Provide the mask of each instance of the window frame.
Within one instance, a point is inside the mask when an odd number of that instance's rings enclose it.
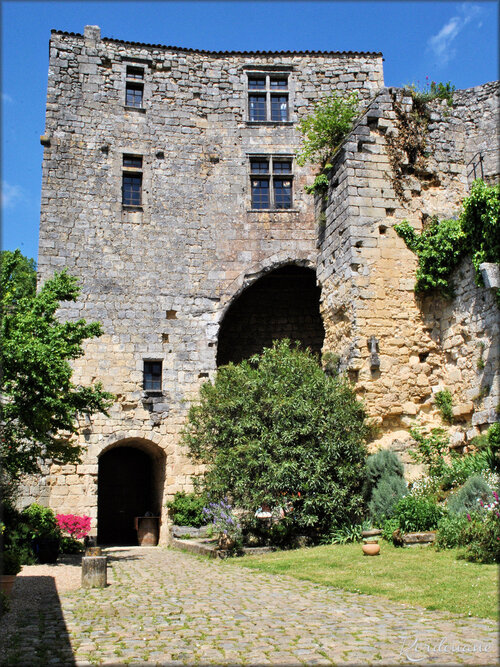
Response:
[[[135,65],[126,65],[125,74],[125,108],[127,109],[144,110],[144,94],[145,72],[146,67]],[[141,91],[140,100],[140,104],[128,104],[128,97],[129,91]]]
[[[282,124],[291,122],[291,107],[290,102],[291,98],[290,77],[290,72],[262,72],[246,71],[247,97],[247,122],[252,123],[263,123]],[[252,98],[256,99],[260,98],[265,100],[264,104],[265,108],[265,118],[262,118],[260,113],[258,118],[252,117],[252,111],[253,107]],[[285,99],[285,117],[282,117],[284,113],[278,112],[279,117],[273,117],[273,101],[280,97]],[[264,81],[264,86],[258,86],[252,85],[252,81]],[[277,82],[284,82],[285,86],[272,86]]]
[[[292,155],[249,155],[250,200],[250,211],[289,211],[293,209],[293,176],[294,160]],[[263,190],[267,190],[268,206],[264,205],[256,206],[258,199],[254,196],[254,192],[257,196],[257,189],[253,184],[260,182],[268,182],[267,188],[260,188]],[[278,205],[278,191],[282,196],[283,189],[277,187],[277,183],[284,183],[289,181],[287,198],[289,198],[288,205]],[[276,169],[276,165],[284,165],[289,163],[289,170]],[[264,163],[267,163],[267,171],[262,170]]]
[[[129,210],[142,210],[143,202],[143,156],[141,155],[129,153],[124,153],[122,156],[122,208]],[[126,192],[126,179],[131,179],[131,184],[134,180],[139,183],[139,196],[137,202],[132,201],[134,194],[134,189],[130,190],[131,198],[127,199]],[[126,164],[127,161],[133,164]]]
[[[143,375],[142,386],[144,391],[148,393],[158,393],[163,391],[163,360],[159,359],[143,359]],[[147,365],[153,366],[155,365],[159,365],[159,374],[151,372],[147,374]],[[159,382],[159,386],[147,386],[147,379],[151,378],[151,383],[155,382],[154,377],[159,378],[155,381]]]

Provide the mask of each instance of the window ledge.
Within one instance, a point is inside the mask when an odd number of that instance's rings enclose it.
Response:
[[[138,107],[130,106],[125,105],[124,108],[127,111],[133,111],[138,112],[144,114],[146,113],[146,108],[142,107]]]
[[[293,126],[295,121],[253,121],[247,120],[246,123],[247,126],[267,126],[271,127],[288,126]]]
[[[149,390],[143,389],[143,398],[145,399],[159,397],[163,397],[164,395],[163,391],[161,390]]]
[[[280,208],[276,209],[274,208],[271,208],[267,209],[247,209],[247,213],[296,213],[300,212],[299,209],[293,208]]]
[[[141,206],[130,205],[122,204],[122,208],[124,211],[137,212],[135,211],[141,212],[143,211],[143,207]]]

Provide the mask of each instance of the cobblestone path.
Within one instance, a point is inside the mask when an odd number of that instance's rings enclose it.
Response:
[[[55,597],[49,597],[36,613],[20,615],[16,621],[18,625],[9,638],[2,664],[136,664],[183,665],[348,664],[497,664],[496,624],[489,620],[462,617],[446,612],[429,611],[371,596],[354,594],[283,576],[269,575],[219,561],[210,561],[180,552],[162,549],[109,551],[109,578],[112,583],[106,589],[78,590]]]

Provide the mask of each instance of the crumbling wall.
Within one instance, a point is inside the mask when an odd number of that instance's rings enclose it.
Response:
[[[458,425],[452,429],[453,442],[465,444],[478,430],[470,427],[495,420],[494,407],[498,402],[493,369],[498,359],[494,350],[498,316],[492,294],[482,287],[476,287],[467,260],[456,273],[457,297],[449,304],[438,298],[418,299],[413,291],[417,261],[394,230],[394,225],[406,219],[419,231],[434,214],[441,218],[457,216],[469,186],[467,171],[471,143],[466,134],[472,122],[470,110],[463,103],[472,96],[462,90],[458,95],[460,103],[451,107],[444,101],[433,101],[422,124],[421,109],[406,91],[387,88],[377,96],[337,153],[330,174],[325,220],[318,219],[318,278],[322,287],[322,309],[326,335],[324,348],[339,356],[339,369],[347,370],[379,431],[373,446],[387,446],[401,451],[405,462],[410,462],[405,451],[411,439],[407,430],[416,420],[429,427],[444,425],[434,399],[435,393],[447,387],[452,393]],[[498,105],[498,85],[487,84],[484,91],[475,89],[476,113],[480,114],[482,106],[489,110]],[[481,122],[475,123],[476,141],[485,141],[496,132],[496,116],[485,114]],[[476,357],[481,348],[486,368],[478,370]],[[487,384],[493,394],[485,396]]]

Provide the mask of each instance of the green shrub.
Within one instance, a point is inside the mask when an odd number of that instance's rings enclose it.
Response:
[[[461,556],[467,560],[472,562],[489,563],[500,563],[500,523],[499,512],[498,511],[487,511],[486,515],[478,513],[471,515],[471,519],[465,527],[462,536],[462,543],[467,545],[465,551]]]
[[[83,552],[85,548],[82,542],[70,536],[62,536],[60,544],[60,552],[64,554],[78,554]]]
[[[406,482],[400,477],[387,475],[381,478],[373,490],[371,498],[368,504],[369,513],[370,517],[375,525],[381,526],[385,520],[391,518],[394,513],[394,508],[407,491]]]
[[[207,503],[207,499],[205,495],[200,495],[195,493],[177,492],[173,500],[169,501],[166,505],[169,510],[170,517],[175,525],[196,527],[197,528],[207,523],[206,518],[203,512],[203,508]]]
[[[435,545],[438,550],[450,548],[457,548],[464,545],[464,530],[467,526],[469,522],[466,514],[456,514],[450,513],[442,517],[438,524],[438,532]]]
[[[9,550],[5,550],[0,552],[0,570],[3,574],[8,575],[17,575],[21,569],[21,565],[20,558],[17,552],[13,550]]]
[[[399,529],[399,518],[391,518],[393,519],[388,519],[383,523],[382,528],[382,537],[386,540],[392,542],[393,540],[393,533]]]
[[[22,511],[21,516],[31,528],[33,537],[60,539],[61,533],[58,527],[55,515],[52,509],[33,503]]]
[[[452,271],[466,254],[471,254],[476,273],[476,284],[483,284],[479,267],[482,262],[500,263],[500,185],[488,186],[479,179],[472,185],[470,196],[463,200],[463,207],[458,220],[443,220],[433,219],[430,225],[418,234],[406,220],[393,228],[403,238],[408,248],[418,256],[418,265],[415,288],[415,292],[425,292],[435,289],[440,290],[444,296],[451,297],[453,293],[450,277]]]
[[[428,466],[429,475],[433,478],[441,478],[447,467],[444,456],[449,451],[449,439],[444,430],[440,428],[435,428],[427,435],[419,426],[415,426],[410,429],[410,434],[416,442],[416,449],[409,451],[411,459],[417,463],[422,463]]]
[[[329,539],[327,541],[332,544],[346,544],[352,542],[359,542],[362,538],[363,524],[348,524],[332,532]]]
[[[444,513],[443,509],[436,504],[432,499],[426,498],[418,498],[408,495],[399,501],[394,509],[394,516],[399,522],[400,529],[404,532],[414,532],[427,531],[437,529],[439,520],[441,519]]]
[[[350,131],[359,109],[359,95],[355,91],[345,97],[335,92],[320,101],[316,104],[312,113],[298,123],[298,128],[304,138],[301,150],[297,156],[297,163],[302,166],[308,162],[324,164]]]
[[[380,526],[384,521],[392,516],[393,508],[400,498],[408,491],[403,476],[404,468],[402,463],[396,454],[389,450],[381,450],[368,457],[365,470],[365,479],[363,487],[363,495],[368,507],[370,518],[375,525]]]
[[[450,391],[446,389],[435,393],[435,401],[440,411],[442,418],[447,422],[451,424],[453,421],[453,409],[452,396]]]
[[[228,496],[233,506],[247,510],[252,514],[265,503],[272,508],[283,508],[290,534],[307,534],[316,539],[345,524],[359,522],[362,512],[361,482],[366,453],[364,443],[367,431],[364,408],[357,399],[352,388],[343,378],[326,376],[313,354],[283,340],[248,360],[218,368],[214,383],[208,382],[201,387],[199,402],[190,408],[188,422],[183,435],[183,442],[194,459],[208,465],[203,480],[204,490],[215,500]]]
[[[476,475],[469,478],[464,485],[448,498],[447,506],[450,513],[459,514],[474,512],[478,509],[478,501],[489,502],[493,500],[493,495],[491,490],[484,478],[479,475]]]
[[[2,535],[4,548],[14,550],[18,555],[22,565],[30,565],[36,562],[32,547],[33,532],[27,521],[20,512],[7,502],[2,506],[2,519],[4,526],[3,534]]]
[[[452,454],[451,464],[443,469],[439,482],[443,490],[448,490],[463,485],[469,477],[476,475],[489,468],[489,461],[487,452],[476,452],[465,455]]]
[[[491,470],[497,473],[500,473],[500,421],[491,425],[488,430],[487,435],[488,448],[486,452],[486,456],[488,464]]]
[[[370,499],[373,490],[382,477],[396,477],[403,478],[404,468],[402,463],[397,455],[393,452],[389,450],[380,450],[367,458],[365,472],[365,481],[363,487],[363,493],[366,500]]]

